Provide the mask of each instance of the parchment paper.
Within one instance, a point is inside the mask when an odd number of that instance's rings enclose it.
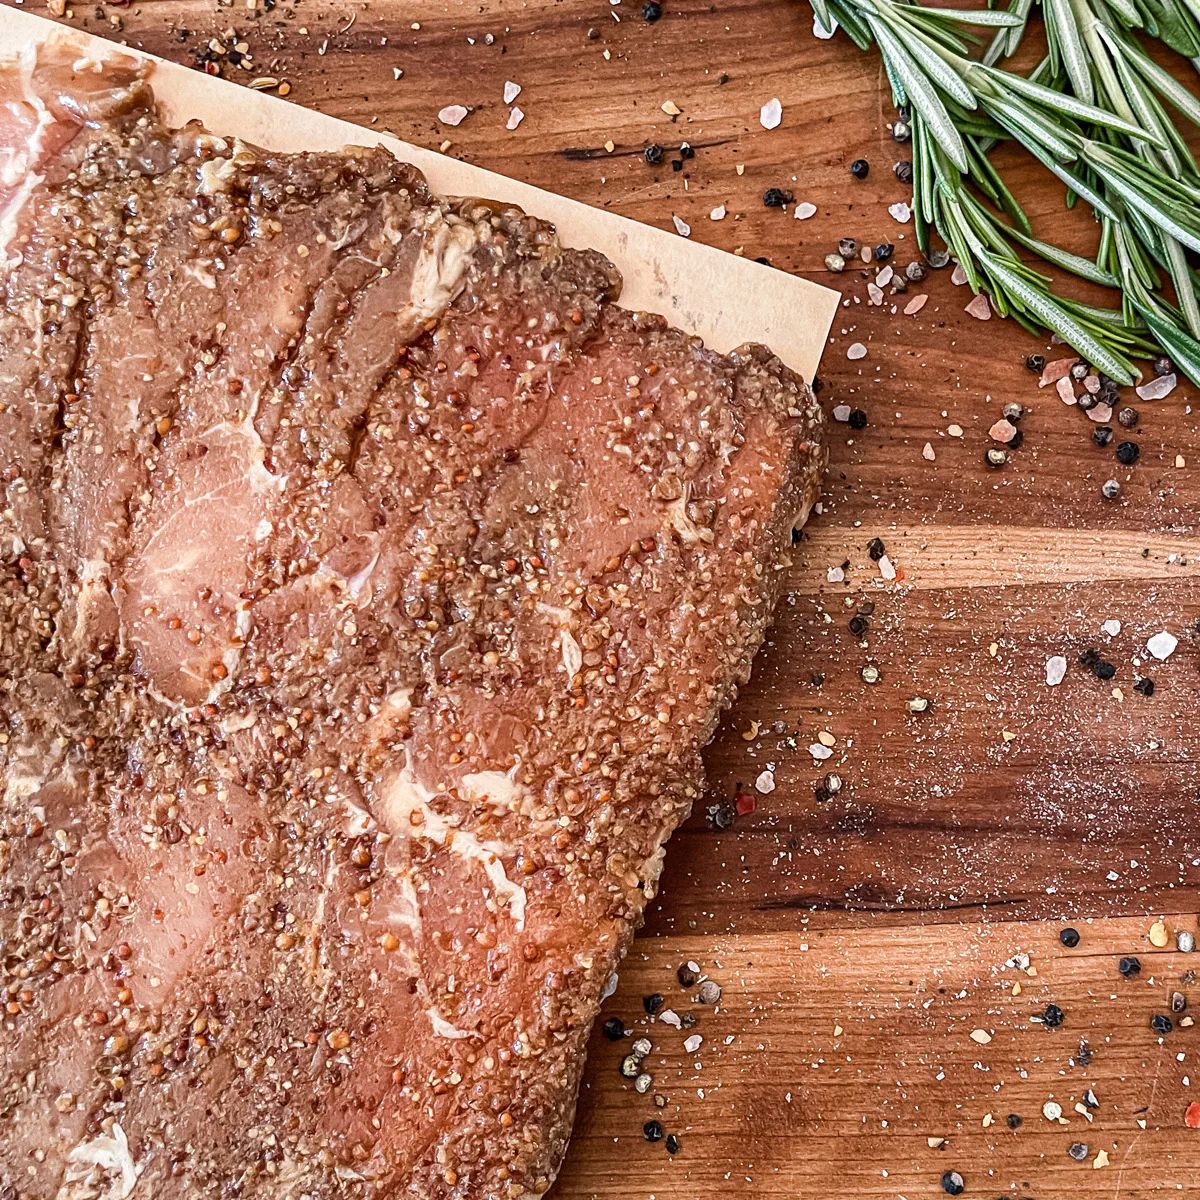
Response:
[[[170,121],[177,125],[196,118],[212,131],[281,151],[335,150],[349,144],[382,145],[423,172],[434,190],[445,195],[474,196],[518,205],[528,213],[553,222],[566,245],[603,251],[625,277],[620,303],[627,308],[659,313],[722,353],[749,341],[763,343],[808,380],[814,376],[839,299],[838,293],[796,277],[396,139],[241,86],[62,26],[32,14],[0,7],[0,57],[11,57],[31,43],[66,35],[90,57],[115,51],[155,61],[151,84]]]

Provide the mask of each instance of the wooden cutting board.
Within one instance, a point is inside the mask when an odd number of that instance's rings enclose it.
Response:
[[[562,1198],[935,1197],[948,1170],[964,1176],[967,1197],[1137,1198],[1200,1194],[1200,1134],[1184,1127],[1188,1102],[1200,1099],[1200,1032],[1179,1012],[1165,1038],[1149,1026],[1177,992],[1200,1003],[1199,959],[1176,950],[1176,931],[1196,932],[1200,881],[1197,524],[1200,429],[1191,386],[1137,407],[1140,462],[1130,470],[1092,441],[1092,422],[1022,366],[1029,352],[1063,356],[999,319],[974,320],[947,269],[872,304],[877,265],[829,275],[822,261],[842,237],[893,245],[896,271],[915,259],[911,229],[887,211],[908,192],[891,170],[908,153],[887,132],[893,116],[878,66],[843,39],[814,40],[807,5],[789,0],[667,0],[661,21],[643,21],[641,0],[336,3],[149,0],[130,6],[79,5],[66,21],[186,63],[211,58],[229,78],[282,80],[293,100],[515,176],[670,230],[677,215],[698,239],[840,287],[845,296],[821,372],[823,401],[864,411],[865,429],[835,423],[823,511],[810,525],[770,642],[709,755],[710,797],[671,845],[664,885],[608,1011],[651,1040],[649,1093],[640,1096],[617,1069],[633,1040],[594,1039],[575,1141],[556,1194]],[[1089,234],[1039,173],[1015,159],[1009,178],[1041,230]],[[1012,401],[1024,405],[1023,442],[1001,470],[984,468],[989,428]],[[719,1005],[700,1005],[675,976],[691,960],[722,989]],[[762,202],[771,187],[817,207],[807,221]],[[646,1017],[642,997],[657,993],[689,1029]],[[1146,640],[1165,628],[1180,644],[1163,663],[1146,654]],[[651,1118],[681,1139],[676,1156],[642,1136]],[[519,83],[524,121],[510,131],[504,81]],[[1092,649],[1116,669],[1106,682],[1078,663]],[[759,108],[774,97],[783,103],[779,128],[763,129]],[[886,580],[867,548],[878,537],[897,576]],[[457,129],[437,123],[450,103],[473,109]],[[1066,680],[1046,686],[1046,659],[1067,658]],[[831,770],[844,786],[822,803],[814,790]],[[871,605],[866,632],[856,637],[847,622]],[[1140,975],[1122,978],[1120,957],[1138,956]],[[1115,503],[1099,495],[1108,478],[1123,485]],[[871,167],[861,183],[847,169],[861,156]],[[661,165],[644,162],[648,144],[665,147]],[[1063,1010],[1058,1028],[1042,1021],[1048,1003]],[[1066,925],[1080,932],[1074,949],[1058,939]],[[1154,678],[1152,698],[1134,691],[1141,677]]]

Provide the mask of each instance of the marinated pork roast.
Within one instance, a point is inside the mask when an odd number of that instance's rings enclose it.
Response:
[[[661,320],[618,308],[619,274],[601,255],[564,249],[549,226],[510,208],[431,195],[420,174],[380,149],[284,156],[157,118],[145,69],[123,58],[102,65],[45,54],[8,68],[0,85],[0,877],[0,1194],[5,1200],[491,1198],[541,1196],[567,1145],[588,1030],[659,876],[665,843],[703,788],[700,751],[748,670],[779,592],[792,528],[807,516],[823,462],[818,409],[807,386],[762,347],[720,356]]]

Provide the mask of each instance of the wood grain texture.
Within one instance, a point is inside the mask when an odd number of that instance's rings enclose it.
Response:
[[[423,143],[668,229],[677,213],[702,240],[841,287],[845,296],[822,371],[824,401],[866,410],[866,430],[835,424],[823,512],[809,524],[771,640],[709,754],[710,804],[753,793],[757,808],[720,833],[700,809],[672,844],[662,891],[609,1009],[653,1037],[649,1067],[662,1110],[618,1075],[620,1048],[596,1036],[573,1150],[557,1193],[563,1197],[932,1197],[949,1168],[965,1175],[968,1196],[1140,1198],[1200,1192],[1200,1133],[1184,1129],[1198,1031],[1178,1027],[1161,1042],[1148,1021],[1189,985],[1187,956],[1149,946],[1145,934],[1156,914],[1194,932],[1200,879],[1197,528],[1200,428],[1190,387],[1139,408],[1141,461],[1129,470],[1091,440],[1092,423],[1021,367],[1037,344],[1009,323],[964,315],[968,295],[943,271],[879,307],[869,304],[866,268],[831,277],[821,263],[840,237],[895,242],[898,268],[914,259],[910,231],[886,211],[906,194],[890,168],[905,152],[886,131],[892,116],[877,65],[843,40],[814,41],[807,5],[789,0],[668,0],[658,24],[641,22],[635,0],[526,0],[522,3],[280,3],[268,13],[201,0],[146,0],[129,7],[76,6],[71,22],[188,63],[212,36],[236,27],[255,60],[230,78],[286,77],[294,100]],[[1086,245],[1092,232],[1035,167],[1014,160],[1010,177],[1041,231]],[[1024,442],[1001,472],[983,467],[988,429],[1011,399],[1025,404]],[[656,990],[681,1012],[699,1012],[700,1051],[684,1054],[684,1031],[645,1021],[640,997]],[[678,991],[674,968],[693,957],[725,988],[719,1009],[697,1007]],[[760,201],[766,187],[787,187],[819,210],[805,223]],[[676,1158],[641,1138],[641,1123],[657,1115],[683,1142]],[[1181,639],[1168,662],[1148,660],[1145,639],[1165,627]],[[520,83],[524,123],[506,132],[505,79]],[[1076,662],[1085,650],[1098,649],[1117,671],[1103,683]],[[866,548],[881,537],[899,578],[886,583]],[[436,112],[450,102],[473,106],[459,129],[438,126]],[[1045,659],[1062,653],[1071,665],[1061,687],[1045,686]],[[784,106],[779,130],[760,128],[759,105],[776,95]],[[845,780],[834,800],[819,804],[813,790],[829,769]],[[875,606],[865,636],[852,635],[847,620],[867,600]],[[1032,1020],[1052,1000],[1067,1014],[1055,1031]],[[1101,1103],[1091,1123],[1072,1109],[1090,1086]],[[1063,949],[1056,934],[1068,919],[1083,932],[1078,950]],[[652,141],[668,147],[667,164],[647,167],[641,152]],[[1062,1103],[1070,1125],[1051,1124],[1040,1113],[1048,1098]],[[1122,980],[1116,959],[1139,953],[1143,974]],[[1019,950],[1031,953],[1036,977],[1003,966]],[[807,747],[832,733],[833,757],[816,763]],[[669,163],[685,139],[697,153],[676,172]],[[873,167],[861,184],[846,169],[860,155]],[[1102,502],[1099,485],[1119,478],[1121,500]],[[777,786],[764,796],[753,781],[770,766]],[[917,293],[930,298],[916,317],[899,311]],[[1158,684],[1150,699],[1132,687],[1145,674]],[[1073,1141],[1089,1147],[1082,1164],[1066,1154]],[[910,714],[906,700],[928,697],[929,711]],[[881,682],[863,683],[864,665],[878,666]]]

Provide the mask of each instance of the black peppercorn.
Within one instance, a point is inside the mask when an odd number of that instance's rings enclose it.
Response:
[[[776,187],[769,187],[763,194],[763,204],[768,207],[782,207],[793,202],[794,194],[789,190]]]
[[[1171,1018],[1163,1014],[1156,1014],[1152,1019],[1150,1023],[1153,1030],[1160,1035],[1164,1035],[1168,1034],[1173,1030],[1174,1026]]]
[[[986,450],[984,455],[985,463],[990,469],[998,469],[1006,465],[1008,461],[1008,456],[1007,451],[1002,448],[993,447]]]
[[[689,143],[685,142],[681,144],[679,152],[682,160],[691,160],[695,158],[696,151]]]
[[[1118,423],[1124,428],[1131,429],[1137,427],[1139,420],[1139,412],[1131,406],[1127,406],[1120,409],[1117,415]]]
[[[1170,374],[1174,372],[1174,367],[1172,362],[1167,356],[1162,356],[1155,359],[1152,365],[1156,376],[1161,377]]]
[[[868,423],[868,418],[866,412],[860,409],[856,408],[851,410],[848,419],[848,423],[851,428],[857,430],[862,430]]]
[[[1097,678],[1103,681],[1111,680],[1115,676],[1116,670],[1114,665],[1104,660],[1101,660],[1096,662],[1092,669]]]
[[[948,1194],[954,1196],[960,1195],[965,1189],[965,1183],[961,1174],[956,1171],[946,1171],[941,1178],[941,1185],[943,1190]]]
[[[849,630],[857,637],[861,637],[867,632],[869,625],[867,618],[857,614],[849,620]]]
[[[1093,428],[1092,436],[1094,441],[1097,445],[1102,447],[1108,445],[1112,440],[1114,434],[1113,427],[1106,425],[1098,425]]]
[[[1140,678],[1135,681],[1134,688],[1138,693],[1146,697],[1150,697],[1154,695],[1156,685],[1153,679],[1147,678]]]
[[[680,965],[677,971],[677,979],[681,988],[688,989],[695,985],[698,979],[698,972],[691,967],[687,962]]]
[[[1079,931],[1073,927],[1066,927],[1060,931],[1059,939],[1062,945],[1068,948],[1074,948],[1078,946],[1081,940]]]
[[[895,249],[894,244],[888,243],[881,243],[876,246],[874,250],[874,259],[879,262],[884,262],[890,259],[893,255]]]
[[[902,160],[894,164],[894,173],[898,181],[905,184],[911,183],[913,178],[913,167],[911,161],[907,160]]]
[[[911,127],[907,122],[901,119],[896,121],[892,127],[892,135],[894,140],[898,143],[904,144],[911,141]]]
[[[604,1023],[602,1027],[602,1031],[605,1038],[611,1041],[617,1041],[622,1039],[625,1035],[625,1026],[623,1021],[617,1017],[610,1017]]]
[[[653,1119],[646,1121],[643,1127],[643,1133],[645,1138],[648,1142],[655,1143],[663,1139],[664,1135],[663,1127],[659,1121]]]
[[[1025,361],[1026,368],[1032,372],[1039,374],[1044,370],[1046,363],[1044,355],[1033,353],[1028,355]]]
[[[1101,493],[1104,498],[1110,500],[1114,500],[1120,495],[1121,487],[1120,482],[1114,479],[1106,480],[1101,489]]]
[[[649,165],[658,165],[662,163],[664,156],[664,150],[662,146],[657,144],[650,144],[644,149],[643,154],[644,161]]]
[[[861,158],[853,161],[850,166],[850,173],[857,179],[862,180],[866,179],[869,173],[869,164],[867,160]]]
[[[1043,1014],[1043,1020],[1045,1025],[1050,1028],[1057,1028],[1061,1026],[1065,1019],[1065,1013],[1058,1005],[1051,1003],[1046,1005]]]
[[[666,1136],[665,1147],[669,1154],[674,1155],[678,1153],[680,1148],[680,1142],[678,1136],[674,1134],[670,1134]]]
[[[1119,444],[1116,450],[1116,458],[1121,463],[1128,466],[1136,463],[1140,455],[1140,449],[1137,443],[1127,441]]]
[[[664,998],[662,994],[658,993],[643,996],[643,1006],[647,1014],[652,1015],[656,1014],[662,1006],[664,1002]]]
[[[1006,1118],[1006,1123],[1010,1129],[1015,1130],[1023,1124],[1023,1119],[1018,1113],[1010,1113]]]
[[[868,554],[872,561],[876,562],[880,561],[886,552],[886,548],[882,539],[875,537],[870,540],[867,546]]]
[[[652,23],[658,21],[663,15],[662,5],[655,0],[645,0],[642,6],[641,14],[644,21]]]
[[[1141,965],[1139,959],[1134,956],[1127,956],[1120,959],[1118,965],[1119,972],[1123,977],[1130,978],[1137,976],[1141,970]]]

